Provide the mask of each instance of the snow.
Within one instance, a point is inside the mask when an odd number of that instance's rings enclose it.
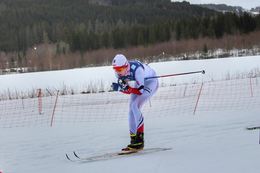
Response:
[[[245,0],[189,0],[187,1],[191,3],[192,4],[224,4],[234,6],[240,6],[246,9],[251,10],[249,9],[254,8],[258,6],[259,6],[259,1],[257,0],[243,1]],[[182,0],[171,0],[174,1],[184,1]]]
[[[58,123],[51,127],[30,127],[2,128],[0,132],[0,169],[4,173],[54,173],[58,172],[67,173],[73,172],[77,173],[90,172],[100,173],[107,172],[119,173],[142,172],[157,173],[161,172],[170,173],[174,172],[187,173],[192,173],[196,172],[203,173],[257,172],[260,168],[259,130],[247,131],[245,127],[260,125],[260,108],[256,106],[247,109],[238,109],[213,111],[209,110],[205,111],[198,110],[195,115],[191,113],[187,114],[178,114],[178,110],[174,109],[159,117],[158,112],[145,111],[145,148],[161,147],[172,148],[172,150],[136,156],[127,156],[122,158],[90,163],[72,163],[65,159],[65,153],[70,153],[74,150],[84,156],[90,156],[117,151],[129,143],[127,118],[111,117],[110,121],[101,121],[77,123],[73,124],[65,123]],[[204,60],[165,62],[150,64],[155,68],[159,75],[163,74],[184,72],[205,69],[207,74],[203,75],[195,75],[164,79],[159,82],[184,83],[198,81],[198,82],[225,79],[227,75],[234,76],[251,72],[260,67],[260,57],[254,57],[247,57]],[[110,67],[100,67],[96,68],[77,69],[51,72],[47,72],[0,76],[1,90],[8,88],[11,90],[36,88],[55,87],[65,84],[72,87],[84,88],[87,82],[103,80],[108,83],[114,80],[114,75]],[[155,98],[150,109],[160,108],[165,101]],[[118,99],[115,92],[107,97],[100,97],[99,100]],[[260,91],[254,94],[254,104],[260,103]],[[210,102],[201,102],[201,107],[211,107]],[[69,110],[65,109],[64,117]],[[245,104],[241,101],[237,106]],[[112,111],[117,111],[113,105]],[[76,95],[66,97],[80,97]],[[189,102],[189,99],[182,102]],[[255,88],[256,92],[260,88]],[[222,91],[227,93],[230,91]]]
[[[84,126],[73,126],[46,128],[33,128],[1,129],[1,165],[1,169],[8,173],[23,172],[31,173],[60,172],[66,173],[73,172],[112,172],[119,173],[123,171],[127,173],[134,172],[182,172],[187,173],[202,172],[236,172],[240,173],[247,172],[256,172],[260,169],[259,160],[260,151],[258,141],[258,131],[246,131],[244,128],[252,123],[259,122],[259,111],[251,112],[244,113],[234,112],[234,114],[218,114],[177,117],[172,117],[153,119],[147,119],[146,124],[146,147],[172,147],[172,150],[144,155],[128,157],[105,161],[81,164],[79,163],[71,163],[65,159],[65,152],[69,152],[76,150],[83,155],[90,155],[116,151],[128,142],[127,129],[127,125],[126,121],[121,121],[106,123],[100,123],[88,124]]]
[[[105,66],[101,67],[96,67],[77,69],[66,70],[46,72],[15,74],[6,75],[0,76],[0,94],[7,90],[14,91],[21,91],[25,92],[34,89],[42,88],[43,89],[48,88],[52,89],[54,88],[60,90],[65,86],[68,88],[72,88],[76,91],[84,91],[90,85],[99,85],[103,83],[106,89],[110,88],[111,83],[115,80],[114,73],[111,66]],[[154,63],[148,64],[155,69],[158,75],[162,75],[180,73],[184,72],[205,70],[206,74],[202,76],[201,75],[181,76],[177,76],[173,78],[165,78],[161,79],[161,83],[191,83],[204,81],[219,80],[226,79],[228,76],[235,77],[244,73],[247,74],[257,69],[259,70],[260,64],[260,60],[259,56],[250,56],[246,57],[237,57],[217,59],[200,60],[180,61],[170,61],[166,62]]]

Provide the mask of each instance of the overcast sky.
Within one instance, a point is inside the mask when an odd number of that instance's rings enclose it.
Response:
[[[260,6],[260,0],[185,0],[191,3],[192,4],[203,4],[208,3],[219,4],[223,4],[223,3],[228,5],[235,6],[240,6],[246,9],[256,8],[254,7],[259,6]],[[171,0],[174,1],[181,1],[181,2],[184,0]]]

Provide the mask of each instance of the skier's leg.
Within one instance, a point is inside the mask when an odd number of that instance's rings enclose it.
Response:
[[[140,95],[135,95],[133,100],[132,101],[130,105],[130,110],[132,110],[133,115],[134,113],[136,128],[136,132],[143,132],[144,125],[143,121],[144,119],[141,112],[141,109],[145,102],[147,101],[154,95],[158,88],[158,80],[156,79],[152,80],[145,81],[145,86],[143,94],[139,96]]]
[[[139,95],[131,94],[130,102],[129,107],[129,127],[130,131],[131,141],[130,145],[128,145],[128,147],[122,150],[127,150],[130,148],[134,148],[138,149],[143,148],[144,144],[144,120],[143,116],[141,112],[141,109],[145,102],[157,91],[158,87],[158,81],[157,79],[155,80],[151,80],[145,84],[147,86],[142,95]]]
[[[132,94],[130,98],[129,108],[128,119],[129,126],[130,138],[131,139],[130,143],[127,147],[122,149],[123,151],[127,151],[129,150],[129,146],[130,146],[135,143],[136,135],[136,130],[137,132],[136,126],[137,128],[135,117],[133,112],[131,106],[137,97],[137,95]]]
[[[129,106],[129,115],[128,113],[129,128],[130,134],[136,134],[136,124],[135,117],[130,105],[131,105],[134,99],[135,99],[135,95],[131,95]]]
[[[138,95],[132,94],[131,95],[129,106],[129,126],[130,132],[136,134],[138,130],[142,132],[143,132],[143,117],[141,111],[141,109],[145,102],[157,91],[158,87],[158,79],[151,79],[153,80],[149,80],[145,81],[145,86],[144,91],[142,95]]]
[[[137,131],[142,132],[143,132],[143,131],[144,118],[143,118],[140,108],[141,110],[141,104],[144,103],[147,96],[144,92],[141,96],[137,96],[131,103],[130,108],[132,111],[135,123],[135,130],[134,132],[136,135]]]

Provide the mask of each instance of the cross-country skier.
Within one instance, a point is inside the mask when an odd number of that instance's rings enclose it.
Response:
[[[144,103],[151,98],[153,94],[157,91],[158,87],[158,78],[148,79],[145,78],[156,76],[155,71],[149,66],[138,61],[128,61],[126,57],[121,54],[117,54],[112,61],[112,65],[117,77],[118,81],[117,83],[112,83],[112,87],[114,91],[119,91],[126,94],[130,94],[129,113],[128,117],[129,123],[130,136],[131,140],[129,145],[121,150],[128,151],[138,149],[143,149],[144,145],[144,119],[142,114],[140,110]]]

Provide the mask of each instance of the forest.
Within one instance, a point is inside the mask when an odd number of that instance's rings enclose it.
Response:
[[[43,65],[45,61],[55,61],[52,59],[64,56],[73,55],[73,53],[80,53],[81,57],[81,63],[75,67],[88,65],[89,61],[83,56],[89,52],[112,49],[117,50],[127,49],[140,46],[147,47],[158,44],[168,42],[176,42],[184,40],[205,38],[214,39],[220,39],[228,35],[241,35],[259,31],[260,27],[260,16],[252,16],[251,14],[245,13],[238,15],[234,13],[221,13],[184,2],[172,2],[169,0],[70,0],[1,0],[0,5],[0,49],[1,53],[0,58],[1,68],[24,66],[28,67],[32,66],[32,61],[37,62],[36,58],[41,59],[42,63],[41,68],[34,67],[39,70],[60,69],[62,65],[57,67]],[[35,56],[32,51],[34,47],[39,47]],[[102,63],[99,59],[98,61],[91,61],[91,64]],[[104,57],[104,61],[108,58]]]

